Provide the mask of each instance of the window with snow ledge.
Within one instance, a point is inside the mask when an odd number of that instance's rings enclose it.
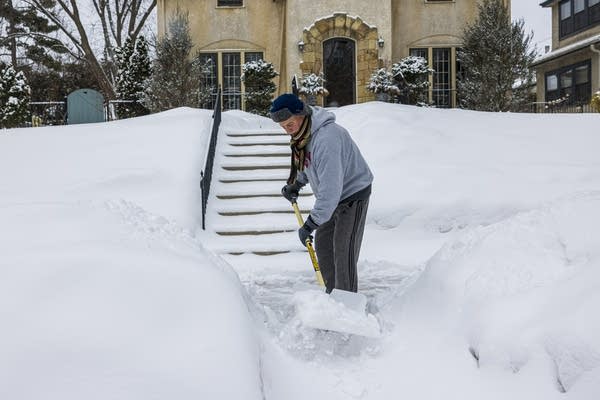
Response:
[[[589,103],[592,94],[591,79],[591,60],[587,60],[583,62],[571,65],[546,73],[545,78],[545,102],[559,101],[568,104],[578,104]]]
[[[588,29],[593,26],[600,24],[600,0],[564,0],[560,2],[559,11],[559,32],[560,40],[571,35]]]
[[[243,0],[217,0],[217,7],[243,7]]]

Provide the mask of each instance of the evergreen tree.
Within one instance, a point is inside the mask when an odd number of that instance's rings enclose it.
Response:
[[[262,60],[246,62],[242,67],[242,75],[241,80],[245,82],[246,96],[246,111],[252,113],[265,116],[268,116],[272,98],[277,86],[272,81],[278,74],[271,63],[266,62]]]
[[[60,40],[52,36],[59,28],[42,15],[32,6],[26,2],[15,0],[0,0],[0,19],[3,23],[6,34],[0,35],[0,47],[6,50],[10,56],[11,64],[20,71],[24,68],[31,69],[43,67],[56,70],[60,68],[60,55],[68,52]],[[44,7],[54,7],[56,0],[43,0]]]
[[[148,46],[147,42],[143,36],[139,36],[135,41],[131,38],[127,39],[124,46],[115,50],[115,59],[117,67],[117,81],[116,85],[117,99],[127,101],[135,101],[135,103],[123,103],[118,105],[117,112],[119,118],[128,118],[148,114],[148,110],[140,103],[144,98],[144,92],[147,80],[150,78],[151,70],[151,65],[148,53]]]
[[[19,126],[28,120],[29,114],[29,95],[30,89],[27,84],[25,76],[22,71],[17,72],[11,65],[0,70],[0,128],[11,128]]]
[[[177,10],[174,16],[170,21],[168,33],[156,45],[156,58],[153,64],[152,73],[146,92],[146,103],[151,111],[156,112],[167,110],[172,108],[186,106],[195,107],[199,106],[199,90],[200,64],[197,57],[193,60],[190,55],[193,45],[189,29],[189,19],[187,14]]]
[[[463,31],[463,47],[458,53],[458,58],[462,65],[464,73],[458,83],[460,106],[465,108],[484,111],[504,111],[515,110],[528,101],[528,88],[533,76],[532,72],[529,68],[536,56],[536,50],[530,50],[532,34],[525,35],[523,20],[511,22],[510,13],[501,0],[483,0],[478,6],[479,10],[478,19]]]

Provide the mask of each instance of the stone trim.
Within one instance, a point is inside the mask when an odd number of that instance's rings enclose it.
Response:
[[[359,17],[353,17],[343,13],[334,13],[334,14],[316,21],[309,27],[304,29],[302,36],[304,47],[300,69],[302,74],[319,73],[323,71],[323,42],[330,38],[341,37],[353,39],[356,43],[356,99],[358,103],[374,100],[374,94],[366,89],[372,72],[380,67],[379,52],[377,41],[379,36],[377,28],[367,24]]]

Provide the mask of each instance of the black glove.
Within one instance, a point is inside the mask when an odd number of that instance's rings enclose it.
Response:
[[[304,246],[306,246],[306,241],[309,237],[312,243],[313,240],[313,236],[311,234],[314,230],[318,228],[318,225],[314,222],[310,216],[309,216],[302,227],[298,230],[299,239]]]
[[[302,184],[297,181],[292,184],[288,184],[282,187],[281,192],[282,194],[288,201],[293,202],[297,199],[299,195],[299,191],[303,186]]]

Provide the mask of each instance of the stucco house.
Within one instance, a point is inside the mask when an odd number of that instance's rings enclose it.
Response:
[[[600,0],[547,0],[539,4],[543,7],[550,7],[552,11],[552,51],[546,53],[536,60],[534,64],[537,77],[537,102],[553,102],[570,106],[577,106],[583,109],[588,106],[593,94],[600,89]]]
[[[319,101],[324,105],[344,105],[365,102],[373,99],[374,95],[366,89],[371,73],[378,68],[386,67],[409,55],[424,56],[435,71],[432,76],[429,100],[440,107],[453,107],[456,103],[457,49],[461,44],[460,37],[466,24],[474,21],[477,16],[477,0],[273,0],[158,0],[157,10],[159,38],[167,30],[170,17],[179,9],[189,13],[190,29],[195,46],[205,60],[211,59],[215,67],[207,80],[222,87],[224,109],[243,109],[244,87],[240,79],[242,63],[260,58],[272,63],[280,74],[276,82],[279,93],[290,91],[292,77],[312,73],[323,73],[329,95]],[[510,8],[510,0],[504,1]]]

